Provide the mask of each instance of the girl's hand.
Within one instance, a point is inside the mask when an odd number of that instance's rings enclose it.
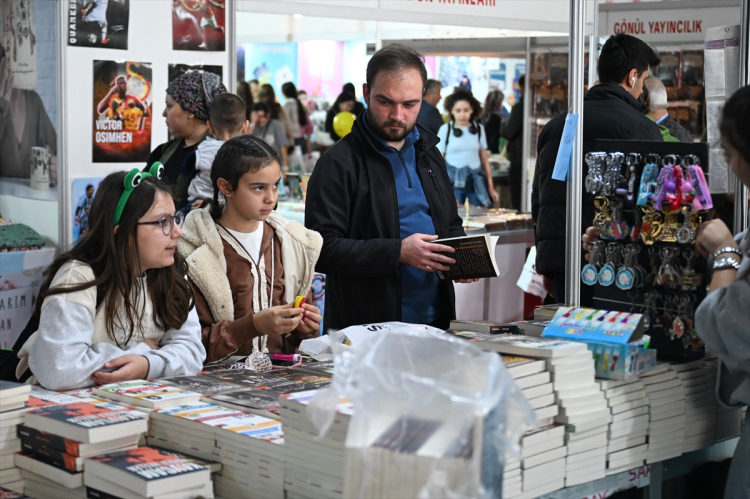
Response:
[[[304,308],[294,308],[294,304],[288,304],[265,309],[253,315],[253,320],[257,331],[263,334],[270,335],[274,334],[279,335],[289,333],[298,327],[302,320],[304,312]]]
[[[489,186],[489,187],[488,191],[493,203],[494,204],[499,202],[499,195],[495,189],[494,190],[494,186]]]
[[[92,375],[92,379],[99,385],[119,382],[128,380],[143,379],[147,377],[150,366],[148,359],[144,356],[136,355],[129,355],[117,358],[104,364],[104,369],[116,369],[112,372],[107,372],[97,371]]]
[[[590,255],[588,252],[589,247],[589,243],[599,240],[599,233],[598,229],[592,226],[587,228],[586,231],[582,237],[583,249],[587,252],[584,256],[587,261],[590,261]]]
[[[319,335],[320,325],[323,318],[320,314],[320,309],[313,305],[305,303],[301,306],[304,311],[302,320],[296,328],[298,332],[305,336],[315,337]]]
[[[696,239],[696,248],[701,255],[705,258],[709,255],[722,248],[726,247],[739,248],[731,233],[724,223],[719,218],[702,224],[698,231]]]

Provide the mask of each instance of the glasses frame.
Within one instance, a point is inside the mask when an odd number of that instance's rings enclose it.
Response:
[[[174,215],[167,215],[163,217],[158,221],[146,222],[138,222],[137,225],[161,225],[162,232],[165,236],[169,236],[173,232],[175,224],[181,226],[184,221],[185,217],[184,213],[178,212]],[[169,218],[169,230],[166,229]]]

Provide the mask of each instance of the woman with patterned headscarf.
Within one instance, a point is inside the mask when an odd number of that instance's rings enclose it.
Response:
[[[195,150],[208,134],[207,122],[209,118],[210,103],[216,96],[228,92],[219,77],[212,73],[200,71],[188,71],[171,82],[166,91],[166,108],[163,113],[170,134],[175,138],[160,145],[151,154],[148,160],[147,169],[155,162],[159,161],[165,166],[164,179],[174,187],[174,200],[178,211],[188,203],[187,191],[191,180],[195,175]]]

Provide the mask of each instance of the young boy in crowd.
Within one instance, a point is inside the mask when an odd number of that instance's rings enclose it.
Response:
[[[211,101],[209,113],[208,127],[212,137],[208,137],[196,148],[196,174],[190,184],[188,191],[189,206],[191,210],[201,207],[205,201],[210,201],[213,196],[213,189],[211,181],[211,168],[215,157],[220,147],[229,139],[246,134],[249,123],[246,119],[245,102],[235,94],[226,93],[219,95]]]

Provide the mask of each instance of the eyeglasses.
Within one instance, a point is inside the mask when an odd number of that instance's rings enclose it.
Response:
[[[138,222],[138,225],[160,225],[165,236],[169,236],[172,232],[175,225],[182,227],[181,226],[184,220],[184,214],[181,212],[177,212],[174,216],[166,215],[162,219],[158,221],[148,222]]]

